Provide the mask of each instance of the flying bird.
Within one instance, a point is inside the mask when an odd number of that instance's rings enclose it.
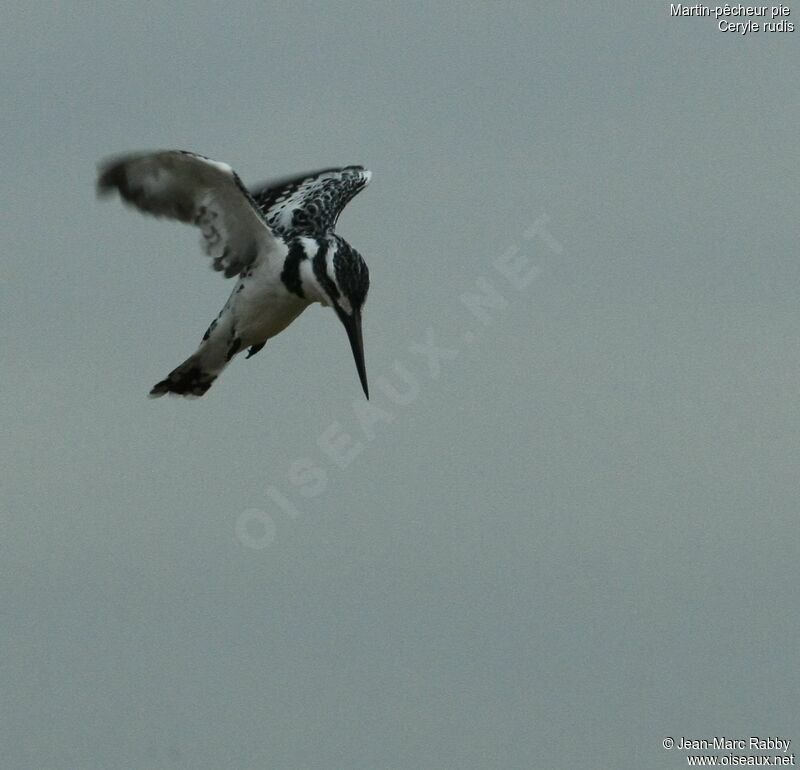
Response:
[[[333,308],[346,330],[364,394],[369,397],[362,338],[361,313],[369,288],[369,271],[361,255],[333,230],[343,207],[369,183],[372,173],[360,166],[327,169],[273,181],[248,191],[232,167],[191,152],[172,150],[113,157],[100,164],[98,195],[107,195],[117,191],[123,199],[143,212],[196,225],[201,230],[201,244],[213,267],[227,278],[237,277],[233,291],[216,319],[208,328],[197,351],[150,390],[151,398],[170,393],[190,397],[202,396],[234,356],[246,348],[250,359],[315,301]]]

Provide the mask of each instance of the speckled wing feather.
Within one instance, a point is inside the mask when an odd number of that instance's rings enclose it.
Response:
[[[286,245],[270,231],[260,211],[234,171],[228,166],[193,153],[172,150],[128,155],[110,159],[101,165],[97,192],[102,195],[118,191],[124,200],[146,213],[171,218],[198,226],[202,234],[202,245],[206,254],[212,258],[212,267],[230,278],[254,263],[259,254],[274,252],[278,255],[285,255]]]
[[[312,172],[262,184],[251,191],[252,196],[270,227],[284,238],[302,234],[318,237],[333,228],[341,212],[347,203],[368,184],[372,173],[360,166],[350,166]]]

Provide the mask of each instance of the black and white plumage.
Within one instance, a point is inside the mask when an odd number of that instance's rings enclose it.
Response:
[[[172,150],[119,156],[101,164],[97,192],[102,195],[118,191],[123,199],[145,213],[172,218],[200,227],[204,251],[212,260],[212,267],[228,277],[239,277],[222,311],[209,327],[197,351],[150,391],[152,397],[173,393],[189,397],[203,395],[234,355],[249,347],[248,358],[258,352],[270,338],[282,331],[313,302],[333,307],[346,329],[364,392],[368,396],[361,327],[361,312],[369,287],[369,270],[358,252],[333,230],[342,208],[370,182],[371,172],[356,166],[318,171],[268,183],[249,191],[229,166],[190,152]]]

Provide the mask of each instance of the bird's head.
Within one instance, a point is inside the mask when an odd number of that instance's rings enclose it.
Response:
[[[361,311],[366,299],[369,287],[369,272],[366,264],[360,254],[343,239],[334,234],[330,234],[320,246],[315,257],[310,260],[314,279],[320,302],[333,308],[346,330],[353,354],[358,373],[365,395],[369,398],[368,386],[365,366],[361,322]]]

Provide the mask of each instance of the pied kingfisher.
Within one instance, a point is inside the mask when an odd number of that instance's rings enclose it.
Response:
[[[218,317],[210,324],[197,351],[150,390],[151,398],[171,393],[189,397],[202,397],[233,356],[248,347],[248,359],[262,349],[267,340],[281,332],[314,301],[333,308],[346,329],[364,394],[369,398],[362,339],[361,312],[369,287],[369,271],[361,255],[333,230],[342,208],[369,183],[372,173],[359,166],[323,170],[270,182],[249,191],[229,166],[191,152],[173,150],[127,155],[110,159],[101,164],[97,192],[102,195],[118,191],[123,199],[143,212],[197,225],[202,233],[201,243],[215,270],[223,272],[225,277],[239,276],[236,285]]]

